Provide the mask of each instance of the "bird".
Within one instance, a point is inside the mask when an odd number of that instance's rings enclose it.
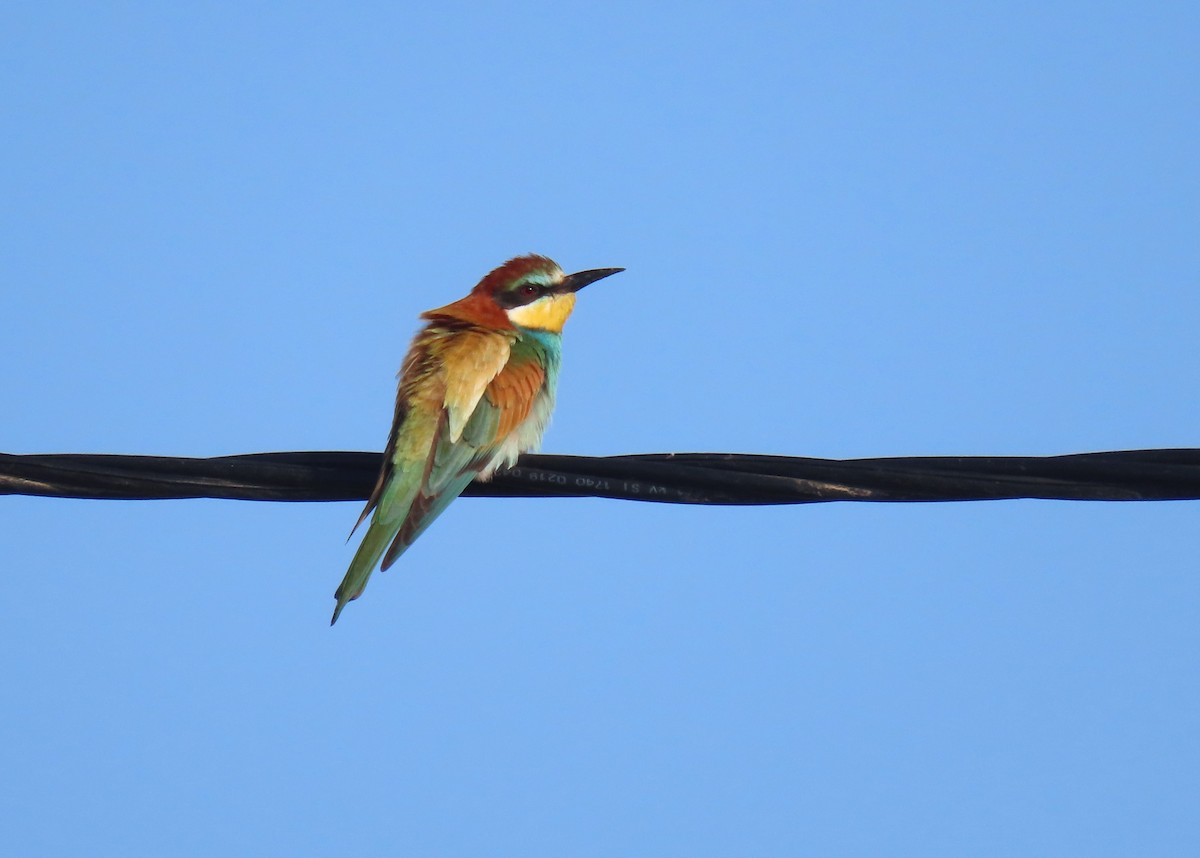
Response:
[[[488,480],[497,469],[513,466],[519,454],[538,448],[554,407],[561,357],[561,334],[581,288],[625,269],[601,268],[567,274],[552,259],[535,253],[514,257],[485,275],[466,297],[420,315],[427,323],[416,333],[400,369],[393,421],[377,481],[350,535],[370,516],[371,522],[335,594],[334,624],[348,602],[359,597],[376,567],[387,570],[473,479]]]

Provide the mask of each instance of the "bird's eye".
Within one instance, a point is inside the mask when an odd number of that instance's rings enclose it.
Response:
[[[497,295],[497,299],[501,306],[507,308],[512,308],[524,306],[534,303],[545,294],[546,288],[536,282],[524,282],[504,290],[501,294]]]

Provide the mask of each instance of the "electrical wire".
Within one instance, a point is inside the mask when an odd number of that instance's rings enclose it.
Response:
[[[598,457],[527,454],[511,469],[468,487],[465,496],[510,497],[597,497],[667,503],[734,505],[790,504],[832,501],[921,502],[1039,498],[1043,499],[1131,501],[1200,499],[1200,448],[1100,452],[1043,457],[899,457],[844,460],[728,453],[669,453]],[[267,501],[309,501],[365,500],[375,483],[382,454],[362,452],[279,452],[203,458],[92,454],[0,454],[0,494],[99,499],[217,498]]]

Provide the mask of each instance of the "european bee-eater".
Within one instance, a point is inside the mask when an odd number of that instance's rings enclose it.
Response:
[[[377,564],[386,571],[473,479],[488,479],[497,468],[512,466],[520,453],[537,448],[553,410],[561,357],[561,331],[574,306],[576,291],[623,268],[595,269],[567,275],[555,262],[539,254],[515,257],[486,275],[465,298],[421,315],[429,323],[415,336],[400,371],[394,418],[379,477],[354,530],[375,510],[369,528],[334,596],[337,602],[330,625],[336,622],[346,603],[360,596]]]

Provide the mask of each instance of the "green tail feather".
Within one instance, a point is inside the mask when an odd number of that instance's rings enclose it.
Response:
[[[474,471],[461,475],[447,486],[443,490],[423,512],[412,511],[412,499],[409,499],[405,520],[390,527],[381,521],[373,520],[351,563],[349,570],[335,593],[337,604],[331,620],[331,626],[336,622],[345,605],[362,593],[371,575],[387,552],[381,568],[386,569],[395,562],[445,509],[454,500],[458,497],[475,476]],[[415,520],[411,522],[407,520],[411,515]]]
[[[391,565],[425,530],[483,469],[492,466],[500,448],[497,439],[501,414],[485,397],[477,405],[458,441],[450,441],[444,413],[433,425],[430,440],[430,461],[402,461],[399,456],[393,459],[393,469],[384,486],[367,532],[335,596],[337,602],[331,621],[335,623],[346,604],[362,593],[371,575],[382,559],[384,569]],[[406,431],[418,431],[415,427],[406,426]]]
[[[337,602],[331,621],[332,626],[347,603],[360,595],[381,558],[409,515],[415,498],[421,489],[422,468],[397,463],[382,490],[366,533],[343,579],[335,593]]]
[[[337,603],[331,619],[331,625],[335,624],[340,614],[347,603],[361,594],[380,559],[395,535],[395,529],[388,528],[380,523],[372,521],[368,531],[358,549],[346,574],[335,593]]]

